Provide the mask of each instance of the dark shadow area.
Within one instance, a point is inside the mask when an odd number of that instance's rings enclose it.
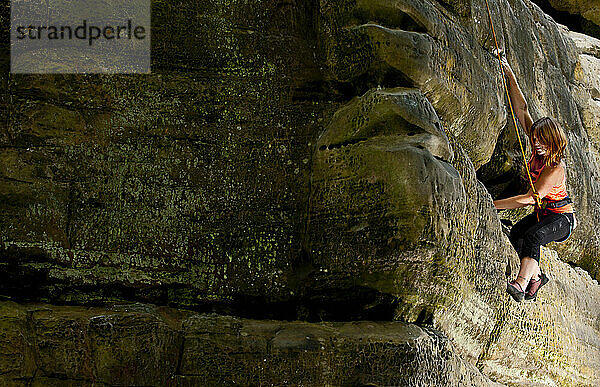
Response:
[[[509,197],[521,193],[525,193],[528,189],[528,185],[524,183],[519,172],[514,168],[505,172],[499,172],[499,168],[500,160],[495,160],[492,156],[492,160],[478,169],[476,173],[477,179],[482,182],[494,200]]]
[[[316,287],[312,279],[315,270],[307,260],[295,264],[294,295],[282,300],[277,300],[264,296],[255,296],[243,294],[233,294],[228,301],[206,300],[193,288],[182,285],[144,286],[133,286],[125,283],[93,284],[75,284],[49,278],[48,273],[51,261],[46,252],[40,249],[9,248],[0,248],[0,299],[22,303],[29,302],[45,302],[57,305],[73,305],[106,307],[116,303],[139,302],[191,310],[201,313],[215,313],[252,319],[301,320],[310,322],[331,321],[393,321],[396,302],[394,297],[366,287],[353,285],[350,278],[347,286],[327,288]],[[422,323],[431,320],[424,316]]]
[[[347,82],[322,79],[306,81],[296,85],[291,92],[291,98],[294,103],[308,101],[312,101],[316,102],[323,101],[346,102],[357,96],[361,96],[370,90],[378,87],[385,88],[394,88],[398,87],[415,88],[414,83],[408,77],[398,70],[377,64],[363,74]]]
[[[514,128],[505,127],[503,131],[498,138],[492,155],[489,161],[480,167],[476,172],[477,179],[482,182],[494,200],[509,197],[521,193],[526,193],[529,188],[525,171],[525,161],[524,161],[516,139],[512,140]]]
[[[414,83],[405,75],[401,71],[391,68],[384,64],[374,64],[370,70],[349,82],[342,83],[337,85],[331,85],[334,89],[339,90],[343,101],[347,101],[356,96],[361,96],[370,90],[378,87],[385,88],[394,88],[398,87],[415,88]]]
[[[567,26],[572,31],[583,33],[594,37],[600,39],[600,27],[580,15],[558,10],[552,7],[552,6],[548,0],[532,0],[532,2],[539,6],[543,11],[554,19],[558,23]]]
[[[331,288],[329,289],[307,290],[299,300],[297,319],[303,320],[311,322],[330,321],[358,321],[362,320],[373,321],[390,321],[394,320],[394,314],[397,304],[395,298],[391,295],[378,292],[372,289],[360,286],[355,286],[348,288]]]

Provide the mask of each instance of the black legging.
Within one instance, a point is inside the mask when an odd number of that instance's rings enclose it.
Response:
[[[511,230],[509,239],[517,252],[520,258],[526,257],[530,257],[536,260],[539,265],[540,253],[540,246],[545,245],[552,241],[561,241],[567,238],[570,234],[572,225],[574,221],[573,213],[554,213],[547,210],[547,214],[540,215],[540,221],[538,222],[535,212],[526,216],[514,225]]]

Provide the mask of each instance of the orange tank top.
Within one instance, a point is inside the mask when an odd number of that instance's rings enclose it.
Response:
[[[543,199],[554,201],[565,199],[568,195],[566,188],[566,174],[565,174],[560,184],[553,186],[551,190]],[[534,153],[532,151],[532,155],[528,163],[531,177],[534,184],[545,167],[545,163],[540,158],[536,158]],[[574,208],[570,203],[564,206],[556,208],[546,208],[546,211],[550,211],[556,213],[574,213]]]

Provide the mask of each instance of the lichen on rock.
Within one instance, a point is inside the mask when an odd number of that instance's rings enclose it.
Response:
[[[485,3],[466,0],[354,0],[170,2],[153,2],[153,73],[143,76],[1,74],[0,185],[0,295],[10,301],[0,303],[0,383],[30,385],[102,383],[108,385],[282,384],[479,385],[594,385],[600,382],[599,268],[598,143],[599,42],[559,25],[528,0],[490,2],[499,41],[523,89],[533,118],[553,115],[568,133],[567,182],[580,224],[568,241],[543,247],[542,268],[551,278],[534,303],[514,304],[505,293],[505,280],[514,274],[519,260],[504,233],[525,211],[496,212],[492,199],[524,191],[521,153],[505,95]]]

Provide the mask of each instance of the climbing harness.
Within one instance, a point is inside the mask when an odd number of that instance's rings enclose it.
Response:
[[[542,206],[542,202],[540,198],[538,193],[535,188],[531,177],[527,160],[521,139],[518,130],[517,122],[513,108],[506,81],[504,72],[502,66],[502,62],[501,57],[491,13],[488,2],[488,0],[485,0],[493,35],[496,48],[497,55],[499,60],[501,73],[501,77],[503,81],[504,88],[507,96],[512,118],[523,157],[527,174],[531,188],[533,193],[533,197],[535,202],[535,210],[538,221],[540,220],[539,215],[540,210]]]
[[[559,208],[565,206],[565,205],[573,203],[572,199],[571,198],[567,196],[567,197],[561,200],[556,200],[542,199],[541,208],[543,210],[547,208]]]

